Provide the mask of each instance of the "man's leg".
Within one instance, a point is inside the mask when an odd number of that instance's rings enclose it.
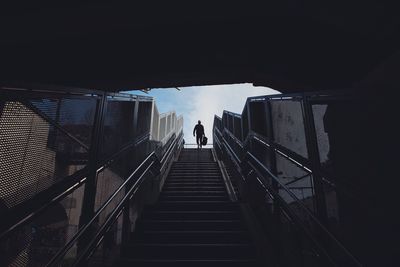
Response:
[[[200,140],[200,136],[196,135],[196,142],[198,147],[196,148],[200,148],[200,143],[201,145]]]

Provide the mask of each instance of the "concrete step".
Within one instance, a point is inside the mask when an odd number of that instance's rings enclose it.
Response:
[[[192,185],[175,185],[165,184],[163,188],[163,192],[174,191],[198,191],[225,191],[225,188],[222,183],[220,186],[210,186],[199,184],[194,186]]]
[[[123,256],[128,258],[151,259],[229,259],[247,259],[254,258],[255,254],[253,247],[248,244],[239,244],[235,243],[229,244],[171,244],[164,244],[156,243],[152,244],[146,243],[132,243],[124,247],[122,251]]]
[[[226,199],[221,201],[204,200],[198,201],[200,200],[182,201],[160,201],[156,203],[156,204],[152,206],[146,207],[146,210],[150,210],[154,209],[159,210],[165,210],[163,211],[172,210],[176,211],[183,210],[233,210],[238,211],[239,207],[237,204],[233,203]]]
[[[164,188],[169,187],[195,187],[200,186],[205,187],[203,186],[212,187],[224,187],[224,183],[221,181],[206,182],[202,181],[194,182],[186,181],[182,181],[176,182],[166,181],[164,185]]]
[[[151,259],[136,259],[122,258],[116,262],[114,266],[121,267],[129,267],[133,266],[138,267],[165,267],[169,266],[178,267],[212,267],[216,266],[221,267],[260,267],[254,259],[220,259],[192,259],[188,260],[168,259],[157,259],[159,260]]]
[[[173,175],[169,175],[167,178],[167,180],[176,179],[215,179],[223,181],[222,180],[222,175],[220,174],[182,174],[175,174]]]
[[[160,196],[181,196],[185,195],[192,196],[214,196],[219,195],[224,196],[227,194],[225,190],[206,190],[202,189],[204,190],[163,190]]]
[[[203,231],[210,230],[214,231],[223,230],[243,230],[244,226],[240,220],[146,220],[148,219],[138,221],[138,230],[146,231],[147,230],[162,230],[166,231],[171,230],[194,231]]]
[[[146,211],[142,214],[141,219],[145,219],[158,220],[156,219],[165,220],[210,220],[214,219],[219,220],[240,220],[240,213],[233,211],[218,210],[210,211],[204,210],[198,211],[186,210],[178,211],[173,211],[155,210],[153,211]]]
[[[133,233],[132,238],[133,242],[144,243],[185,243],[197,243],[201,244],[206,243],[251,243],[250,237],[247,231],[228,231],[224,230],[220,231],[183,231],[179,230],[173,231],[161,231],[155,230],[153,231],[143,231],[139,233]]]
[[[228,196],[216,195],[218,196],[205,196],[207,195],[200,196],[191,196],[187,195],[183,196],[176,196],[178,195],[172,196],[164,196],[164,195],[159,197],[159,201],[184,201],[182,202],[191,201],[225,201],[229,200]]]
[[[168,177],[166,181],[166,183],[171,182],[222,182],[222,178],[220,177]]]

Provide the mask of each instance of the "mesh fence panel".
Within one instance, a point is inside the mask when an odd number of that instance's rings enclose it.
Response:
[[[28,199],[59,181],[63,178],[72,174],[86,165],[88,158],[88,148],[91,138],[91,130],[97,99],[75,98],[59,100],[55,98],[31,99],[22,96],[17,100],[0,100],[0,202],[9,208],[14,206]],[[79,105],[81,112],[73,112],[67,114]]]
[[[310,211],[315,212],[314,201],[314,190],[313,186],[312,177],[308,172],[301,168],[296,165],[278,153],[275,153],[276,159],[276,165],[278,174],[277,176],[281,183],[285,184],[288,189],[307,207]],[[285,190],[281,189],[279,192],[288,204],[295,202],[295,200],[290,196],[288,196]]]
[[[49,98],[37,100],[30,100],[29,103],[44,115],[58,123],[61,126],[66,127],[66,130],[89,147],[91,139],[91,127],[93,124],[95,112],[96,99],[87,98],[77,98],[67,99],[69,98],[55,99]]]
[[[106,158],[115,153],[120,149],[128,142],[134,140],[135,135],[134,122],[134,112],[136,101],[132,101],[116,100],[109,98],[107,102],[107,109],[105,114],[104,129],[102,144],[102,157]]]
[[[146,133],[150,133],[151,114],[152,116],[151,108],[152,110],[152,102],[148,101],[141,101],[139,102],[138,115],[138,119],[136,132],[136,136],[140,136]]]
[[[0,99],[0,212],[6,211],[27,200],[85,167],[88,163],[94,122],[100,97],[96,95],[79,95],[75,94],[22,92],[8,94]],[[165,142],[169,144],[166,137],[183,128],[183,119],[174,113],[160,115],[150,98],[146,99],[110,94],[106,100],[103,134],[100,140],[100,162],[117,152],[124,151],[96,176],[95,211],[99,209],[145,158],[153,151],[159,151],[160,157],[165,149],[159,140],[149,141],[150,132],[157,132],[157,137],[165,138]],[[4,238],[0,240],[0,266],[44,266],[79,231],[79,221],[81,216],[85,185],[81,185],[64,198],[33,218],[26,224],[12,231]],[[90,264],[97,265],[96,260],[101,258],[104,263],[110,253],[121,243],[122,216],[120,216],[110,231],[105,237],[101,246],[92,257]],[[126,193],[124,187],[101,213],[95,224],[94,230],[102,225]],[[78,251],[76,242],[63,258],[62,266],[69,266],[76,260]],[[160,126],[160,116],[163,120]],[[158,134],[160,129],[163,134]],[[129,143],[129,149],[125,149]],[[58,184],[58,188],[63,184]]]
[[[54,204],[43,213],[36,217],[33,221],[14,232],[0,242],[0,257],[2,266],[45,266],[54,255],[77,233],[78,229],[83,200],[84,184],[62,200]],[[76,256],[76,246],[71,249],[70,257]]]
[[[268,137],[268,131],[266,103],[263,101],[257,101],[253,102],[249,102],[250,116],[250,124],[251,130],[266,137]]]
[[[296,153],[306,158],[308,157],[306,142],[304,123],[302,105],[300,101],[284,100],[286,101],[270,101],[271,105],[272,121],[274,138],[275,142]]]

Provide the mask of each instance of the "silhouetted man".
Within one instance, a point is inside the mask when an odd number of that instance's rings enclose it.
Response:
[[[194,137],[196,133],[196,140],[198,147],[198,148],[202,148],[202,144],[204,133],[204,129],[203,125],[202,125],[200,120],[199,119],[197,126],[196,124],[193,131],[193,135]]]

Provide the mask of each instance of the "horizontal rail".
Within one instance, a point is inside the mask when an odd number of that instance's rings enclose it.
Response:
[[[115,198],[135,177],[139,176],[129,190],[124,196],[123,198],[108,216],[106,220],[99,229],[94,236],[85,247],[82,253],[78,257],[73,266],[78,266],[88,257],[90,257],[92,250],[96,248],[100,243],[104,234],[108,231],[110,227],[120,215],[123,208],[126,202],[133,197],[136,193],[139,187],[145,181],[145,176],[150,170],[153,167],[157,164],[163,162],[163,166],[168,162],[176,147],[179,142],[182,142],[182,132],[179,136],[172,141],[165,153],[164,153],[160,162],[154,150],[151,154],[149,154],[118,188],[114,192],[100,208],[96,212],[94,215],[74,236],[50,261],[47,266],[58,266],[65,255],[72,247],[87,231],[105,209]],[[110,165],[110,160],[106,163]],[[141,171],[144,167],[146,168],[142,171]],[[132,147],[132,143],[131,145],[128,147]],[[124,152],[120,152],[119,155]]]
[[[150,159],[154,158],[155,153],[153,152],[145,158],[142,162],[128,177],[114,192],[96,212],[92,218],[83,226],[79,230],[69,242],[51,259],[47,266],[55,266],[64,256],[73,245],[88,229],[96,220],[102,212],[112,201],[125,186],[128,183],[132,180],[139,171]],[[151,165],[154,163],[154,159],[152,159]]]
[[[53,126],[67,136],[76,143],[78,144],[86,150],[88,151],[89,150],[89,146],[88,146],[80,140],[71,134],[66,130],[60,124],[49,117],[39,109],[34,106],[33,104],[26,101],[22,101],[24,102],[20,102],[23,104],[32,111],[38,115],[47,122],[51,125]]]
[[[108,231],[110,226],[117,220],[120,215],[123,208],[126,202],[134,196],[137,192],[140,185],[144,182],[145,178],[143,178],[154,164],[156,161],[152,161],[149,165],[138,178],[134,185],[130,188],[128,192],[111,213],[92,239],[88,245],[75,262],[73,266],[81,266],[81,262],[86,259],[93,249],[99,245],[99,241],[104,234]]]
[[[78,171],[72,175],[64,178],[64,180],[37,194],[30,199],[10,209],[3,214],[2,225],[0,235],[0,239],[1,239],[10,234],[18,228],[32,220],[52,206],[67,196],[73,191],[86,182],[87,174],[87,168]]]
[[[15,230],[31,221],[67,196],[86,182],[88,172],[86,167],[83,169],[78,171],[72,175],[64,178],[59,182],[47,189],[39,193],[29,200],[22,203],[5,212],[3,221],[0,230],[0,239],[1,239],[15,231]],[[100,172],[110,165],[125,152],[145,141],[149,134],[145,134],[137,138],[133,141],[129,143],[123,148],[105,160],[103,162],[101,166],[97,168],[97,172]]]
[[[274,151],[291,162],[305,171],[309,173],[313,173],[312,172],[308,165],[307,167],[305,164],[305,159],[291,151],[286,150],[282,147],[274,143],[274,144],[269,143],[267,140],[258,134],[254,133],[255,132],[250,132],[248,136],[248,140],[252,139],[256,141],[262,145]]]
[[[164,172],[166,164],[168,163],[173,154],[172,151],[176,150],[176,146],[181,144],[183,141],[183,133],[180,133],[178,137],[175,138],[173,142],[172,142],[162,158],[160,162],[161,163],[160,172]]]
[[[279,188],[285,191],[311,220],[324,235],[336,245],[354,266],[363,266],[323,225],[319,221],[314,215],[288,187],[284,184],[263,164],[252,154],[247,151],[244,158],[253,171],[259,174],[263,179],[257,179],[261,186],[265,189],[267,194],[272,195],[274,199],[278,199],[281,205],[298,225],[301,229],[312,242],[320,253],[330,262],[335,265],[333,260],[330,255],[304,224],[285,200],[273,189],[270,186],[265,180],[265,176],[271,177],[276,183]],[[221,136],[223,145],[235,164],[240,168],[241,162],[238,157],[225,138]],[[214,129],[217,134],[215,134],[216,138],[215,143],[220,146],[219,135],[220,133],[218,129]],[[303,169],[307,171],[306,177],[313,173],[306,167]],[[301,167],[305,167],[299,163]]]
[[[107,158],[108,159],[103,160],[103,162],[100,167],[97,168],[97,172],[99,172],[103,170],[109,166],[119,157],[124,153],[132,148],[137,146],[148,139],[150,135],[150,134],[147,133],[134,139],[134,140],[128,143],[126,143],[124,147],[117,152]]]
[[[224,132],[226,132],[235,142],[236,143],[242,148],[243,148],[243,143],[232,133],[227,129],[225,127]]]
[[[250,159],[256,163],[262,170],[262,172],[250,162],[248,162],[250,166],[264,177],[262,173],[266,174],[270,177],[277,183],[280,188],[284,189],[285,192],[295,200],[296,204],[298,204],[302,209],[318,228],[322,230],[322,232],[342,250],[348,258],[349,257],[358,267],[363,265],[342,245],[340,241],[337,240],[335,236],[334,236],[329,232],[303,203],[298,199],[296,195],[279,180],[279,178],[272,174],[270,170],[266,167],[253,155],[249,151],[245,154],[250,157]],[[264,184],[264,186],[268,187],[268,184]]]

